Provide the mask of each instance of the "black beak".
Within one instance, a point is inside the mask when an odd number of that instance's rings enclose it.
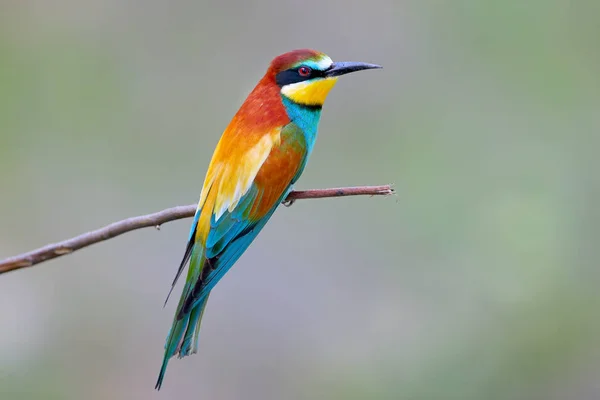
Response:
[[[371,69],[379,69],[383,67],[375,64],[364,63],[360,62],[334,62],[328,70],[324,71],[326,77],[334,77],[339,76],[353,72],[362,70]]]

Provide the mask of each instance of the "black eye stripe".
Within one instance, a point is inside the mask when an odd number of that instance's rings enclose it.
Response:
[[[311,69],[311,73],[306,76],[301,76],[298,71],[302,65],[297,68],[287,70],[280,72],[276,75],[276,83],[281,87],[286,85],[300,82],[320,77],[324,77],[325,73],[322,71],[314,69]]]

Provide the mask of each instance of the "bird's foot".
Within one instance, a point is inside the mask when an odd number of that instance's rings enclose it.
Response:
[[[293,199],[287,199],[283,201],[282,204],[287,207],[291,207],[295,202],[297,200]]]

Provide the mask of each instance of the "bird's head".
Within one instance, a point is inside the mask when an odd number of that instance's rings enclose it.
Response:
[[[325,54],[311,49],[302,49],[289,52],[276,57],[271,63],[269,71],[274,78],[276,83],[280,88],[281,94],[293,102],[297,104],[313,107],[322,107],[328,94],[335,84],[339,76],[356,71],[367,69],[382,68],[378,65],[359,62],[334,62]]]

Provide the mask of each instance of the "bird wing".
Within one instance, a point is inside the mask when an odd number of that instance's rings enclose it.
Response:
[[[184,256],[179,266],[166,299],[166,304],[172,292],[188,261],[194,256],[198,262],[203,255],[196,244],[205,241],[211,226],[207,221],[211,214],[215,214],[217,221],[227,211],[233,210],[238,204],[240,199],[248,190],[258,171],[269,154],[273,146],[279,142],[281,128],[277,128],[263,135],[244,135],[241,129],[235,129],[236,124],[232,124],[233,129],[227,129],[222,136],[215,150],[208,169],[192,224]],[[199,262],[200,268],[203,268],[203,262]],[[198,275],[203,271],[193,271]],[[192,277],[188,273],[188,280]],[[213,194],[209,199],[209,193]]]
[[[221,139],[209,168],[190,235],[189,252],[184,258],[177,275],[180,275],[187,258],[191,258],[190,267],[178,313],[182,317],[204,298],[247,248],[264,226],[277,207],[289,192],[290,186],[297,178],[306,158],[306,146],[303,135],[295,124],[289,124],[284,127],[275,129],[257,138],[242,137],[236,146],[231,146],[231,139]]]

